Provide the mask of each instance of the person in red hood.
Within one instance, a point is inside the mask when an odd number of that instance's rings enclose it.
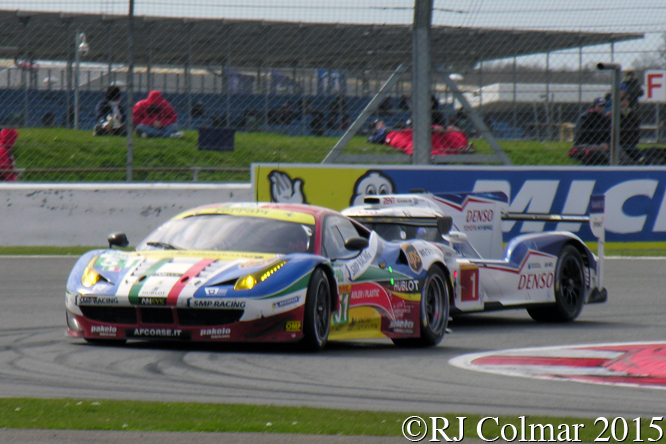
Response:
[[[150,92],[147,99],[137,102],[133,108],[133,120],[137,134],[144,138],[153,137],[157,137],[164,138],[168,137],[175,138],[181,138],[184,134],[179,131],[176,124],[178,119],[177,113],[174,109],[163,97],[160,91],[155,90]]]
[[[0,181],[17,181],[18,178],[16,173],[14,172],[15,166],[14,158],[11,152],[11,150],[15,143],[18,136],[18,130],[6,128],[0,131]]]

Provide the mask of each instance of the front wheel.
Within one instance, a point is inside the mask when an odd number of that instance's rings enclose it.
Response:
[[[421,301],[420,326],[420,338],[396,338],[392,340],[396,345],[410,347],[425,347],[437,345],[443,338],[447,327],[449,315],[449,289],[444,272],[438,267],[434,267],[427,271],[423,287]]]
[[[303,329],[304,337],[302,342],[303,348],[309,351],[319,351],[323,349],[328,339],[330,329],[331,307],[331,290],[330,283],[326,275],[321,269],[317,268],[312,274],[306,296]]]
[[[570,245],[568,245],[562,248],[558,257],[554,286],[555,296],[555,303],[547,306],[540,306],[527,309],[529,315],[535,320],[539,322],[569,322],[575,320],[581,312],[583,307],[585,295],[585,276],[582,256],[576,248]]]

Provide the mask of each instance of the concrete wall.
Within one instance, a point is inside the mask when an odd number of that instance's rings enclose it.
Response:
[[[250,184],[93,184],[15,184],[1,183],[0,188],[0,246],[105,246],[108,233],[120,231],[126,233],[133,247],[157,226],[184,210],[201,205],[222,202],[255,201]]]

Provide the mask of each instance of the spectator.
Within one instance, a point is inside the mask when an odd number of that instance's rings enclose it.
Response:
[[[387,135],[388,135],[389,131],[384,121],[378,119],[373,122],[374,126],[374,130],[372,135],[368,139],[368,143],[383,144]]]
[[[14,157],[11,151],[16,141],[18,134],[17,130],[6,128],[0,131],[0,181],[6,181],[13,182],[18,180],[18,176],[15,172],[15,162]]]
[[[96,111],[96,117],[98,122],[93,129],[93,136],[112,135],[118,135],[122,136],[126,135],[126,117],[120,104],[121,100],[121,90],[116,86],[109,86],[106,91],[104,98],[97,104]]]
[[[620,158],[621,163],[626,164],[633,164],[640,160],[641,152],[637,147],[640,137],[640,120],[634,108],[630,108],[631,98],[629,94],[622,99],[620,104],[621,108],[620,113],[620,123],[619,144],[621,149]]]
[[[442,126],[446,126],[445,118],[443,114],[439,109],[440,105],[439,101],[434,94],[431,97],[431,108],[432,118],[431,116],[432,122],[431,120],[432,125]]]
[[[203,102],[199,101],[192,105],[191,112],[191,117],[194,118],[204,118],[205,116],[205,106]]]
[[[174,138],[179,138],[183,137],[183,133],[179,131],[176,124],[178,117],[176,112],[172,106],[164,99],[160,91],[151,91],[147,99],[137,102],[133,107],[134,122],[137,134],[144,138],[165,138],[169,137]]]
[[[644,93],[639,81],[635,76],[634,71],[627,71],[622,81],[621,86],[622,91],[628,95],[629,100],[628,105],[631,109],[635,109],[638,103],[638,100]]]
[[[579,116],[574,133],[574,146],[587,145],[604,145],[607,147],[610,140],[610,127],[611,123],[609,118],[603,113],[606,105],[606,100],[602,98],[598,98],[594,100],[591,108],[587,111]]]

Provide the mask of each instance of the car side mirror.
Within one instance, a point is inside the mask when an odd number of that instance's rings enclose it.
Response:
[[[107,239],[109,244],[109,248],[113,248],[113,246],[124,248],[129,246],[129,241],[125,233],[111,233]]]
[[[448,216],[437,217],[437,223],[438,231],[439,231],[441,235],[447,235],[450,231],[452,227],[452,217]]]
[[[368,239],[361,237],[354,237],[347,239],[344,245],[347,250],[355,251],[359,251],[364,249],[368,247],[369,243]]]
[[[467,242],[468,238],[466,234],[461,232],[455,231],[453,231],[448,233],[448,238],[451,243],[456,244],[461,244]]]

